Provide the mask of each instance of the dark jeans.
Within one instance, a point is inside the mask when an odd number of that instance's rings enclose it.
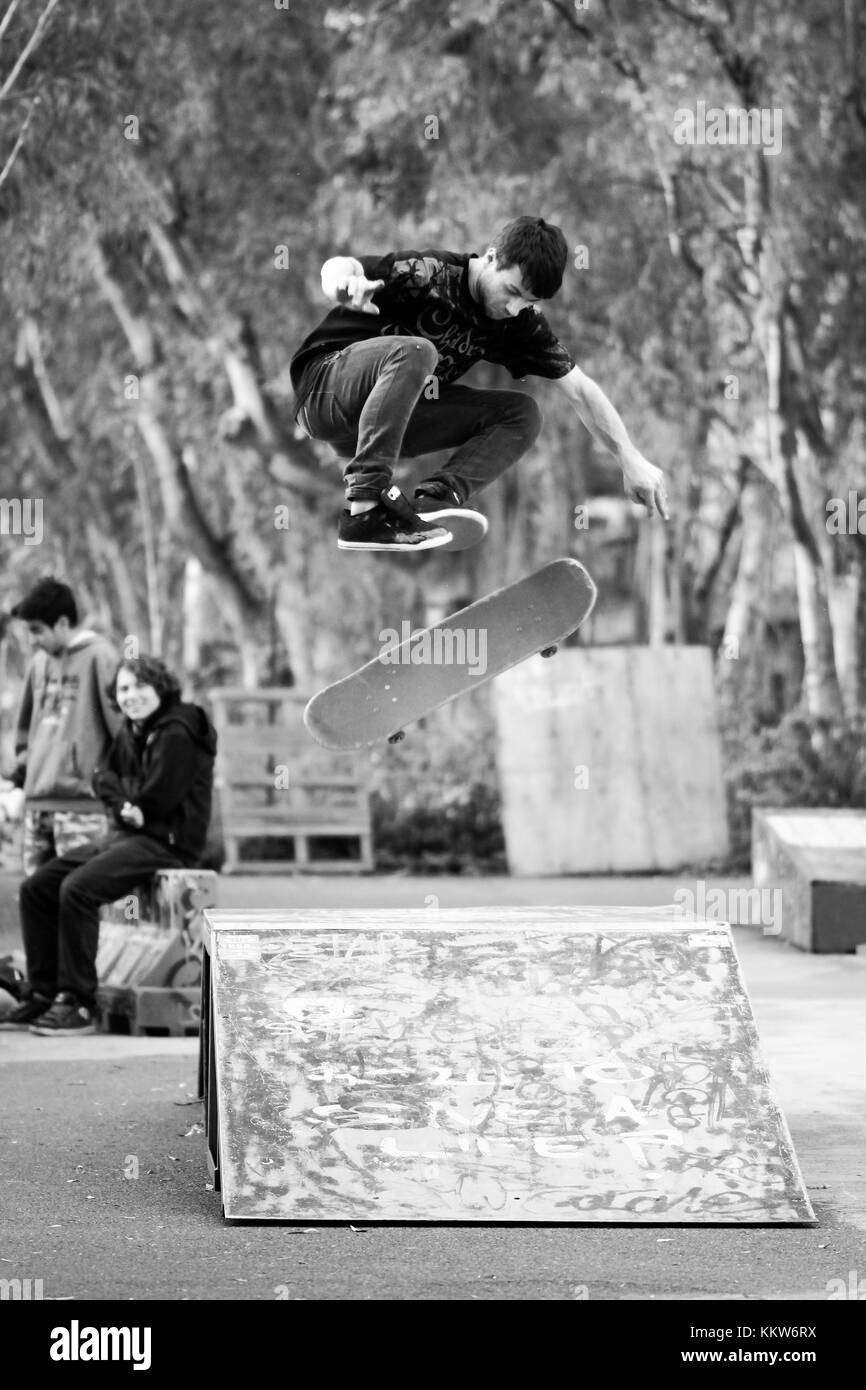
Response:
[[[330,443],[340,457],[349,461],[343,473],[348,500],[377,500],[382,489],[390,485],[396,460],[453,448],[454,452],[437,477],[448,481],[465,501],[492,482],[525,453],[538,436],[543,418],[532,396],[516,391],[485,390],[439,383],[438,399],[427,394],[439,354],[427,339],[386,335],[353,344],[310,365],[304,382],[311,387],[297,418],[313,438]]]
[[[50,998],[63,991],[71,992],[82,1003],[91,1008],[95,1002],[97,986],[96,960],[99,931],[99,906],[112,902],[147,881],[159,869],[184,867],[183,862],[165,845],[142,834],[129,834],[118,831],[106,838],[83,844],[47,862],[21,883],[20,911],[29,985],[34,992]]]

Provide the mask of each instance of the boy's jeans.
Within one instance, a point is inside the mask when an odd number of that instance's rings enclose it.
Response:
[[[23,837],[23,871],[28,877],[42,864],[83,844],[107,836],[109,829],[109,820],[100,802],[84,802],[80,811],[49,811],[25,805]]]
[[[20,885],[20,914],[29,985],[32,991],[49,998],[69,990],[78,1001],[92,1008],[96,997],[97,983],[96,960],[99,932],[99,908],[142,885],[159,869],[184,867],[183,861],[166,845],[144,835],[115,831],[106,839],[79,846],[41,866]]]
[[[433,374],[439,354],[427,339],[387,335],[356,343],[309,365],[303,383],[310,388],[297,419],[312,438],[328,442],[347,463],[344,472],[347,500],[378,500],[382,489],[390,486],[396,461],[451,448],[455,450],[439,475],[458,491],[463,502],[492,482],[527,451],[538,436],[543,418],[533,398],[525,393],[471,388],[437,382]]]

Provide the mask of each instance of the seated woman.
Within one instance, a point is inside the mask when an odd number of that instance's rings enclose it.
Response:
[[[145,883],[157,870],[195,866],[203,854],[210,821],[216,734],[202,707],[181,701],[179,681],[159,659],[143,656],[121,662],[110,691],[124,718],[103,765],[94,772],[93,789],[109,810],[114,826],[107,837],[87,843],[47,862],[21,884],[20,911],[29,986],[28,994],[1,1026],[26,1028],[45,1037],[95,1032],[99,908]]]

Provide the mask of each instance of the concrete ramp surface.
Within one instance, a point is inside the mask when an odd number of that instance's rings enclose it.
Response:
[[[761,1053],[729,926],[684,920],[673,909],[507,908],[397,911],[210,911],[206,914],[221,1194],[227,1219],[318,1221],[811,1224],[815,1219]]]

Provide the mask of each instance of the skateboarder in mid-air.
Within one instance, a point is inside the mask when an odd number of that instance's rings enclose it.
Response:
[[[321,270],[324,297],[334,306],[296,352],[290,367],[297,400],[296,419],[313,439],[329,442],[343,461],[347,504],[339,523],[338,544],[343,550],[412,551],[449,543],[449,520],[527,451],[540,433],[542,417],[533,397],[521,392],[472,388],[455,384],[478,359],[505,365],[516,380],[532,375],[553,379],[565,391],[589,431],[620,463],[627,496],[667,518],[664,474],[634,448],[622,420],[599,386],[583,373],[553,333],[539,307],[559,290],[569,251],[562,231],[542,219],[525,216],[508,223],[482,256],[433,250],[328,259]],[[443,470],[418,483],[411,503],[392,482],[397,460],[452,449]]]

